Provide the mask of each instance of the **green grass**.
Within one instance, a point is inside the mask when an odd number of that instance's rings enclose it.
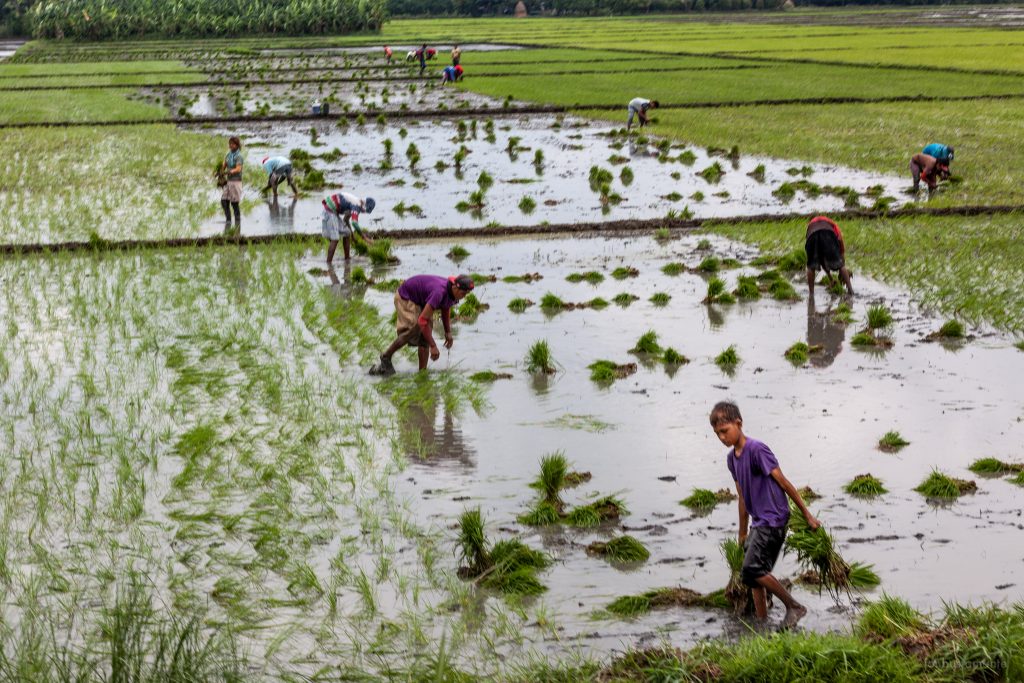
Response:
[[[639,272],[636,268],[628,266],[621,266],[614,269],[611,274],[612,279],[621,280],[638,276]]]
[[[658,341],[658,334],[653,330],[649,330],[641,336],[631,350],[634,353],[656,355],[662,354],[663,350]]]
[[[653,305],[661,307],[662,306],[666,306],[672,298],[668,293],[664,292],[656,292],[648,299]]]
[[[787,349],[784,353],[784,357],[795,366],[800,366],[805,364],[809,361],[810,347],[804,342],[796,342]]]
[[[888,493],[881,481],[869,474],[856,475],[856,477],[844,486],[844,490],[853,496],[869,498]]]
[[[638,300],[640,298],[632,293],[624,292],[616,295],[612,300],[612,302],[622,307],[628,307],[632,303]]]
[[[984,474],[1003,475],[1016,473],[1024,471],[1024,464],[1020,463],[1008,463],[992,457],[986,457],[975,460],[969,467],[970,471],[979,474]]]
[[[508,306],[509,310],[515,313],[521,313],[534,304],[533,302],[526,298],[516,297],[509,301]]]
[[[949,339],[959,339],[965,337],[965,328],[963,324],[956,320],[947,320],[940,328],[937,332],[936,336]]]
[[[666,347],[663,352],[662,357],[663,362],[667,365],[676,366],[687,364],[691,361],[686,356],[671,347]]]
[[[565,309],[565,302],[560,298],[551,292],[547,292],[541,299],[540,304],[541,308],[547,311],[555,311]]]
[[[681,501],[679,503],[696,511],[706,511],[712,509],[720,503],[729,502],[735,499],[735,495],[727,489],[722,489],[716,492],[708,489],[697,488],[692,491],[691,495]]]
[[[565,277],[567,281],[573,283],[586,282],[593,285],[601,283],[604,279],[604,275],[597,271],[586,271],[588,272],[576,273],[572,273]]]
[[[872,330],[889,328],[893,323],[893,318],[891,313],[887,307],[883,304],[869,306],[866,316],[867,326]]]
[[[661,270],[665,275],[672,276],[676,276],[686,271],[686,267],[683,263],[673,262],[662,267]]]
[[[704,273],[717,273],[721,267],[721,260],[714,256],[707,256],[697,265],[697,270]]]
[[[471,254],[463,245],[455,244],[450,249],[447,254],[448,258],[458,261],[467,257]]]
[[[734,296],[741,300],[755,300],[760,299],[761,293],[756,278],[752,276],[740,276],[737,282],[737,286],[733,291]]]

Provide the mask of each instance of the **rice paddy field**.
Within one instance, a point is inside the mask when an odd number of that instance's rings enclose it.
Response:
[[[0,187],[0,450],[0,679],[15,681],[344,681],[361,680],[1024,681],[1024,518],[1024,406],[1018,386],[1024,360],[1024,260],[1020,180],[1024,79],[1018,9],[1006,6],[584,19],[391,20],[375,35],[115,42],[31,41],[0,62],[0,152],[8,163]],[[783,610],[776,603],[766,624],[753,621],[738,577],[737,508],[722,446],[707,423],[711,405],[728,397],[741,405],[746,433],[769,444],[826,532],[794,526],[776,571],[810,612],[795,631],[777,633]],[[421,374],[411,350],[396,354],[397,375],[379,380],[366,371],[393,337],[393,290],[407,276],[472,273],[478,286],[453,312],[454,346]],[[319,200],[339,188],[377,200],[362,224],[385,250],[325,268]],[[805,283],[802,240],[808,216],[833,214],[843,227],[856,296]],[[226,233],[211,172],[238,134],[246,160],[241,231]],[[935,140],[957,146],[952,179],[931,196],[910,193],[909,155]],[[291,157],[301,194],[263,197],[260,158]],[[661,100],[651,126],[626,134],[624,104],[637,95]],[[441,88],[439,72],[453,43],[464,45],[465,81]],[[425,40],[440,50],[423,75],[404,53]],[[380,46],[387,43],[397,59],[385,66]]]

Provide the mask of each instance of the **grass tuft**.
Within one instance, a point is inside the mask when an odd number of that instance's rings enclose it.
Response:
[[[629,535],[622,535],[605,542],[593,542],[587,548],[588,554],[603,556],[610,560],[620,562],[643,562],[650,558],[650,552],[638,539]]]
[[[639,297],[633,294],[627,292],[623,292],[613,297],[612,301],[616,304],[622,307],[627,307],[635,301],[639,300]]]
[[[508,306],[509,310],[515,313],[519,313],[523,312],[529,307],[534,305],[534,302],[528,299],[517,297],[509,301]]]
[[[669,276],[677,276],[685,271],[687,267],[683,264],[678,262],[671,262],[661,268],[662,273]]]
[[[898,431],[891,430],[883,435],[878,444],[878,448],[885,452],[897,452],[911,443],[905,440]]]
[[[893,318],[891,313],[887,307],[883,304],[878,304],[868,308],[866,320],[868,328],[872,330],[889,328],[893,323]]]
[[[869,498],[888,493],[881,481],[870,474],[862,474],[856,476],[854,479],[844,486],[844,490],[853,496]]]
[[[672,298],[668,293],[664,292],[657,292],[650,297],[649,300],[653,305],[658,306],[666,306]]]
[[[548,343],[544,340],[537,340],[529,349],[525,361],[528,372],[533,373],[553,374],[555,371],[553,360]]]
[[[630,352],[637,353],[657,355],[662,353],[662,349],[658,343],[658,336],[655,331],[649,330],[640,337]]]
[[[687,364],[691,361],[685,356],[671,347],[666,347],[663,352],[662,359],[665,364],[675,366]]]
[[[954,499],[967,493],[973,493],[977,488],[975,482],[947,476],[936,469],[914,490],[929,498],[946,499]]]
[[[715,357],[715,362],[722,370],[727,372],[735,369],[740,362],[740,358],[734,345],[731,345]]]
[[[1024,472],[1024,464],[1014,463],[1008,463],[992,457],[986,457],[974,461],[969,467],[970,471],[981,474],[1003,475]]]

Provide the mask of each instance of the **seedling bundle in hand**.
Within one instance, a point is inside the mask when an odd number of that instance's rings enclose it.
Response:
[[[819,585],[819,589],[825,589],[834,599],[838,600],[841,592],[849,593],[850,588],[868,588],[879,584],[881,579],[872,571],[872,565],[848,564],[834,548],[834,538],[822,527],[812,531],[801,511],[791,503],[790,510],[789,532],[786,539],[786,549],[796,553],[798,561],[808,574]]]

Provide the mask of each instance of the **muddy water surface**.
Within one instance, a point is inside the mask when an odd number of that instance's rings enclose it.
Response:
[[[477,288],[479,298],[492,307],[473,322],[455,322],[455,346],[433,366],[469,373],[490,369],[514,375],[489,389],[490,411],[483,415],[434,409],[413,411],[405,426],[404,442],[412,464],[397,485],[423,516],[446,528],[463,509],[481,506],[494,538],[516,535],[558,559],[541,577],[550,590],[533,606],[556,624],[557,639],[534,626],[533,636],[556,652],[579,645],[599,651],[656,643],[664,634],[676,645],[744,630],[731,616],[706,610],[674,609],[631,620],[594,618],[616,596],[674,584],[708,592],[723,586],[728,575],[717,545],[736,531],[736,504],[724,504],[702,517],[677,504],[695,488],[731,487],[724,450],[706,423],[709,408],[724,397],[736,400],[744,413],[746,433],[771,445],[788,477],[798,486],[809,485],[824,497],[810,506],[834,535],[845,559],[873,564],[883,584],[853,601],[892,592],[923,609],[939,609],[944,601],[1017,601],[1024,591],[1022,489],[1002,478],[979,478],[966,469],[971,460],[988,455],[1019,462],[1024,441],[1023,407],[1016,383],[1024,356],[999,335],[985,335],[951,346],[921,340],[943,321],[916,309],[905,294],[856,276],[855,322],[846,326],[830,321],[838,301],[819,290],[816,303],[806,301],[806,286],[793,281],[804,300],[787,304],[768,299],[726,306],[704,306],[705,275],[665,276],[659,268],[672,260],[695,266],[708,252],[696,251],[696,236],[663,244],[647,238],[594,238],[465,242],[471,255],[457,266],[444,256],[450,245],[432,242],[400,247],[401,266],[373,273],[382,280],[425,272],[541,273],[545,279],[531,284],[484,283]],[[559,449],[593,480],[565,494],[570,506],[602,493],[622,496],[632,512],[620,523],[592,531],[561,529],[537,531],[515,521],[530,504],[540,456]],[[629,348],[649,328],[692,361],[673,372],[641,358],[637,374],[606,387],[592,383],[586,366],[599,358],[634,363]],[[885,353],[859,351],[849,345],[869,303],[884,302],[895,314],[894,347]],[[519,315],[506,310],[511,297],[539,300],[548,290],[573,303],[632,291],[641,298],[630,306],[546,314],[534,307]],[[622,568],[585,555],[585,544],[626,531],[650,547],[652,558],[644,565]],[[912,490],[934,469],[978,481],[979,491],[951,504],[935,504]],[[811,607],[806,629],[842,629],[854,617],[848,600],[839,605],[811,589],[797,588],[797,597]],[[530,343],[547,339],[559,369],[550,379],[529,376],[522,361]],[[881,479],[890,492],[871,503],[843,493],[844,484],[866,471]],[[796,340],[825,346],[806,367],[794,368],[782,354]],[[342,285],[335,287],[340,296],[358,294],[390,314],[392,294]],[[747,261],[754,253],[745,246],[712,237],[714,254]],[[723,374],[711,359],[732,344],[743,360],[734,375]],[[912,443],[897,455],[876,449],[879,437],[894,428]],[[564,281],[568,273],[596,269],[607,277],[599,286]],[[620,264],[640,269],[640,276],[620,282],[607,276]],[[799,572],[794,557],[786,555],[776,573],[793,578]],[[654,291],[670,293],[672,300],[662,309],[646,301]],[[412,372],[411,355],[396,361],[400,373]],[[746,268],[722,274],[731,287]]]
[[[800,191],[788,202],[772,194],[783,184],[806,178],[821,186],[849,186],[862,195],[874,186],[887,196],[898,197],[904,181],[892,176],[832,166],[743,155],[734,161],[705,149],[676,144],[662,154],[655,138],[643,143],[608,134],[614,129],[606,124],[573,119],[524,115],[494,118],[494,141],[485,140],[485,119],[465,117],[466,137],[460,140],[459,120],[397,120],[384,126],[317,124],[319,146],[310,146],[310,124],[250,125],[220,130],[216,134],[245,133],[248,163],[299,148],[318,155],[337,148],[345,156],[331,163],[313,159],[314,167],[322,170],[330,188],[345,187],[348,191],[375,198],[378,208],[363,220],[373,229],[529,225],[657,218],[688,209],[696,218],[841,210],[845,201],[827,193],[813,198]],[[277,208],[268,200],[248,213],[243,224],[243,234],[290,232],[317,233],[320,229],[321,199],[330,189],[294,201],[282,191]],[[455,206],[477,189],[481,171],[495,179],[480,211],[458,211]],[[593,165],[612,172],[610,191],[621,198],[621,203],[605,202],[588,179]],[[460,174],[452,168],[455,153],[463,144],[469,151]],[[385,138],[393,142],[392,170],[382,170]],[[704,178],[700,173],[717,163],[724,173],[715,183]],[[414,143],[421,157],[415,169],[411,171],[406,151]],[[210,235],[223,229],[216,218],[201,230]],[[531,199],[536,207],[527,213],[519,206],[525,197]],[[257,187],[247,186],[246,197],[258,198]],[[750,176],[760,166],[764,167],[763,181]],[[508,152],[511,138],[518,139],[515,153]],[[860,204],[869,207],[874,200],[861,195]],[[622,173],[627,166],[634,177],[629,183]],[[541,165],[533,163],[538,150],[544,155]],[[469,127],[475,120],[478,129],[475,139]],[[438,161],[448,166],[438,171]]]

